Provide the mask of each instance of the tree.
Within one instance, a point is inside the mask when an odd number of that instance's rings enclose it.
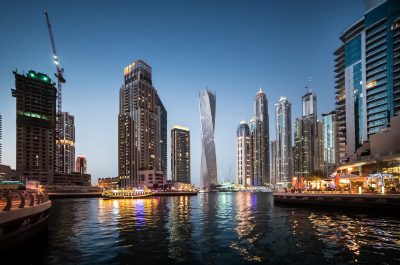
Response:
[[[324,178],[324,174],[322,170],[315,170],[311,172],[310,173],[307,177],[306,175],[305,180],[307,181],[315,181],[322,180]]]

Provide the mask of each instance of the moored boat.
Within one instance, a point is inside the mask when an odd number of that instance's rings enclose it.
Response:
[[[102,193],[102,197],[105,198],[120,199],[118,198],[125,199],[132,199],[149,197],[153,195],[153,192],[149,189],[144,188],[146,189],[131,189],[111,190],[107,190]]]

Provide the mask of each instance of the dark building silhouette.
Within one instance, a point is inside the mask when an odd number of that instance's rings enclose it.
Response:
[[[16,168],[17,174],[21,175],[30,180],[36,180],[43,184],[53,184],[55,144],[56,101],[56,96],[57,92],[53,82],[47,75],[30,70],[26,75],[14,72],[15,78],[15,89],[12,90],[12,94],[16,99],[16,110],[17,114],[16,123],[16,140],[17,144],[16,157]]]
[[[191,183],[191,177],[190,154],[190,132],[188,128],[181,126],[175,125],[171,131],[171,162],[172,178],[172,182]]]

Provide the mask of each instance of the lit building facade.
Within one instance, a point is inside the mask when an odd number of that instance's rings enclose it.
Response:
[[[48,76],[31,70],[25,75],[18,74],[15,70],[15,89],[12,90],[12,94],[16,99],[16,146],[16,174],[30,180],[34,180],[38,181],[42,184],[53,184],[55,157],[55,133],[56,111],[56,98],[57,92],[54,84]]]
[[[78,155],[76,161],[76,165],[75,172],[77,172],[81,174],[87,174],[87,162],[86,157],[82,155]]]
[[[323,138],[323,146],[324,168],[324,174],[328,175],[334,172],[338,159],[336,149],[336,131],[335,112],[333,111],[327,114],[322,114]]]
[[[168,166],[168,152],[167,147],[168,141],[167,143],[168,138],[167,117],[167,111],[162,102],[159,96],[160,95],[157,95],[157,99],[159,111],[159,135],[160,151],[159,149],[160,154],[160,158],[161,168],[165,177],[165,179],[167,178]]]
[[[252,178],[252,185],[257,186],[266,184],[267,185],[271,184],[270,172],[270,168],[269,143],[269,122],[268,105],[268,101],[266,95],[260,87],[260,91],[256,95],[254,105],[254,111],[255,127],[253,131],[252,138]]]
[[[400,6],[396,0],[381,0],[377,1],[367,0],[364,16],[349,27],[341,34],[340,38],[343,43],[335,52],[336,106],[337,144],[340,163],[346,163],[355,157],[357,149],[373,135],[388,127],[391,118],[400,112],[400,65],[396,63],[400,56],[397,51],[400,38]]]
[[[294,164],[294,175],[298,177],[304,177],[308,176],[312,173],[318,171],[323,170],[322,135],[322,124],[317,119],[317,99],[315,93],[309,92],[302,97],[302,118],[295,120],[294,139],[295,142],[293,156]]]
[[[275,106],[276,128],[276,183],[287,183],[291,181],[291,177],[293,170],[292,142],[291,113],[291,104],[286,97],[281,97],[279,101]]]
[[[115,177],[111,178],[99,178],[98,181],[98,186],[105,190],[114,189],[118,189],[119,187],[119,179],[118,177]]]
[[[216,154],[214,133],[215,129],[216,100],[215,94],[211,92],[207,89],[203,89],[205,90],[200,91],[199,97],[200,105],[200,117],[202,132],[202,147],[201,170],[200,174],[201,184],[201,188],[211,192],[214,186],[218,184],[217,175],[217,167]]]
[[[237,183],[241,185],[246,185],[244,186],[252,185],[252,153],[250,135],[250,130],[248,125],[245,121],[241,121],[237,129],[236,157],[236,167]]]
[[[59,124],[59,139],[56,140],[56,154],[55,158],[56,160],[55,171],[59,173],[72,173],[75,169],[75,132],[74,117],[67,112],[56,113],[58,117],[57,121]]]
[[[276,140],[274,140],[270,142],[270,154],[271,158],[270,169],[271,182],[274,186],[276,184],[277,180],[277,153]]]
[[[119,167],[119,175],[121,186],[125,188],[134,187],[139,187],[157,184],[162,186],[165,182],[165,178],[166,174],[163,170],[162,161],[162,154],[166,151],[162,147],[161,142],[165,135],[161,132],[162,121],[166,121],[166,117],[163,118],[161,113],[163,108],[160,104],[161,100],[159,98],[156,90],[152,84],[152,68],[142,60],[138,60],[124,68],[124,83],[120,89],[120,107],[118,119],[118,145]]]
[[[190,153],[190,131],[187,127],[179,126],[175,125],[171,131],[171,160],[172,178],[172,182],[191,183],[191,169],[190,158],[191,160]]]

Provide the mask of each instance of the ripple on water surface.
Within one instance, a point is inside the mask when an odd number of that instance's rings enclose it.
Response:
[[[47,233],[43,234],[27,251],[25,255],[18,255],[16,264],[170,264],[176,263],[189,264],[330,264],[336,263],[349,264],[376,264],[377,260],[382,264],[400,264],[400,221],[395,218],[348,213],[294,208],[273,206],[272,194],[238,192],[236,193],[221,193],[199,194],[198,196],[158,197],[134,200],[104,200],[99,198],[54,200]]]

